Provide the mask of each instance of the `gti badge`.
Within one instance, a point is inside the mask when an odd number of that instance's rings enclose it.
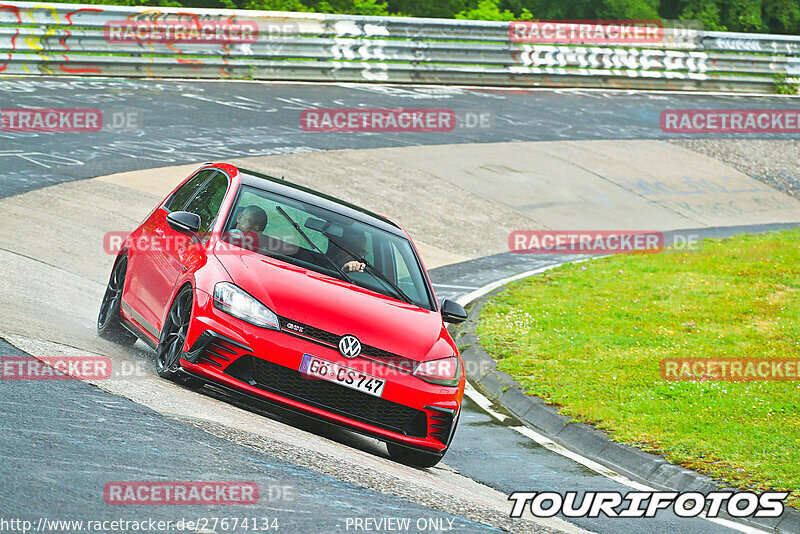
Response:
[[[340,353],[347,358],[356,358],[361,352],[361,343],[355,336],[347,334],[341,338],[338,345]]]

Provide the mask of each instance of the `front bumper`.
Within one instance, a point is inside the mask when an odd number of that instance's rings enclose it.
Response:
[[[463,378],[458,387],[445,387],[424,382],[405,369],[365,358],[346,359],[330,346],[314,342],[288,330],[276,331],[256,327],[216,310],[211,295],[196,290],[195,317],[187,336],[187,344],[190,348],[181,359],[181,365],[187,371],[202,378],[234,389],[256,398],[270,401],[286,407],[381,439],[432,452],[440,452],[446,449],[454,429],[453,424],[463,396]],[[310,354],[387,380],[381,397],[377,397],[331,382],[310,377],[298,371],[304,354]]]

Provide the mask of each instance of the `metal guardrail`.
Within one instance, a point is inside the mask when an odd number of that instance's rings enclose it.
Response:
[[[366,81],[519,86],[634,88],[772,92],[776,79],[796,84],[800,78],[800,37],[665,29],[657,41],[643,44],[557,44],[512,42],[509,22],[386,17],[367,17],[302,13],[11,2],[0,5],[0,74],[216,78],[362,82]],[[195,39],[154,39],[151,34],[135,35],[138,28],[195,29]],[[223,32],[231,28],[250,31],[245,37],[230,39]]]

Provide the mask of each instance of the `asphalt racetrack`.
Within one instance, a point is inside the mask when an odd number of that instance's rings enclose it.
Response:
[[[506,417],[502,422],[476,403],[480,396],[466,398],[458,432],[443,462],[432,469],[414,469],[389,461],[383,443],[268,407],[250,405],[236,396],[209,386],[196,393],[155,377],[153,354],[141,343],[126,350],[97,339],[93,325],[112,258],[103,252],[98,237],[105,231],[133,228],[162,194],[184,176],[165,169],[164,184],[120,186],[121,179],[91,179],[133,171],[248,158],[267,171],[274,162],[291,180],[294,161],[327,156],[319,151],[347,150],[359,178],[359,195],[386,196],[386,181],[368,178],[375,169],[355,165],[362,154],[398,154],[426,154],[419,162],[444,162],[442,145],[470,145],[476,157],[491,161],[494,149],[481,153],[481,144],[626,140],[665,140],[657,119],[664,108],[787,108],[785,98],[588,91],[504,90],[435,87],[124,80],[49,79],[38,78],[0,78],[0,108],[97,108],[120,121],[94,133],[0,133],[0,217],[4,218],[0,257],[0,356],[94,353],[139,370],[133,378],[97,383],[69,381],[0,381],[0,517],[38,520],[177,520],[228,516],[277,519],[281,532],[362,531],[384,518],[409,519],[412,533],[453,531],[707,533],[757,530],[727,522],[679,518],[665,510],[655,519],[510,519],[508,494],[514,491],[629,490],[628,486],[540,445],[511,428],[520,424]],[[507,277],[578,258],[567,256],[521,256],[503,253],[503,242],[486,248],[456,245],[420,223],[419,240],[431,249],[431,274],[439,298],[459,298]],[[258,482],[262,497],[254,506],[113,506],[103,501],[104,484],[126,480],[246,480]],[[300,120],[303,110],[329,108],[399,108],[444,108],[453,110],[460,123],[452,132],[326,133],[303,130]],[[742,200],[735,214],[705,213],[692,218],[663,202],[675,214],[667,229],[691,228],[704,235],[723,235],[800,221],[797,202],[758,185],[754,188],[781,208],[759,212]],[[500,237],[508,229],[490,218],[505,208],[520,218],[547,208],[546,203],[515,205],[502,197],[505,182],[465,183],[462,188],[451,175],[442,183],[456,195],[491,191],[481,198],[493,206],[486,219]],[[330,193],[348,199],[346,182],[330,182]],[[412,230],[417,222],[402,213],[386,213]],[[563,182],[568,195],[585,196],[579,183]],[[468,211],[461,215],[466,221],[484,214]],[[549,223],[571,216],[562,209]],[[224,532],[207,528],[195,525],[194,532]],[[391,531],[386,522],[372,531]],[[325,181],[313,185],[325,191]]]
[[[600,139],[664,139],[669,136],[660,130],[658,118],[663,109],[706,108],[786,108],[787,99],[568,90],[556,91],[475,89],[344,84],[280,84],[173,81],[117,80],[72,80],[37,78],[0,78],[3,108],[43,107],[52,108],[97,108],[110,114],[132,112],[138,121],[116,127],[108,118],[100,132],[66,136],[55,133],[0,133],[0,159],[4,173],[0,196],[6,196],[60,182],[120,172],[187,163],[318,150],[355,149],[431,144]],[[300,126],[301,111],[316,108],[452,108],[461,123],[451,132],[419,133],[363,133],[342,135],[303,131]],[[773,138],[790,138],[792,134],[769,134]]]

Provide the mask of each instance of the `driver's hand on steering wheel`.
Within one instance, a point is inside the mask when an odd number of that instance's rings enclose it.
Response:
[[[342,269],[346,272],[352,272],[356,271],[359,272],[364,272],[365,264],[354,260],[343,265]]]

